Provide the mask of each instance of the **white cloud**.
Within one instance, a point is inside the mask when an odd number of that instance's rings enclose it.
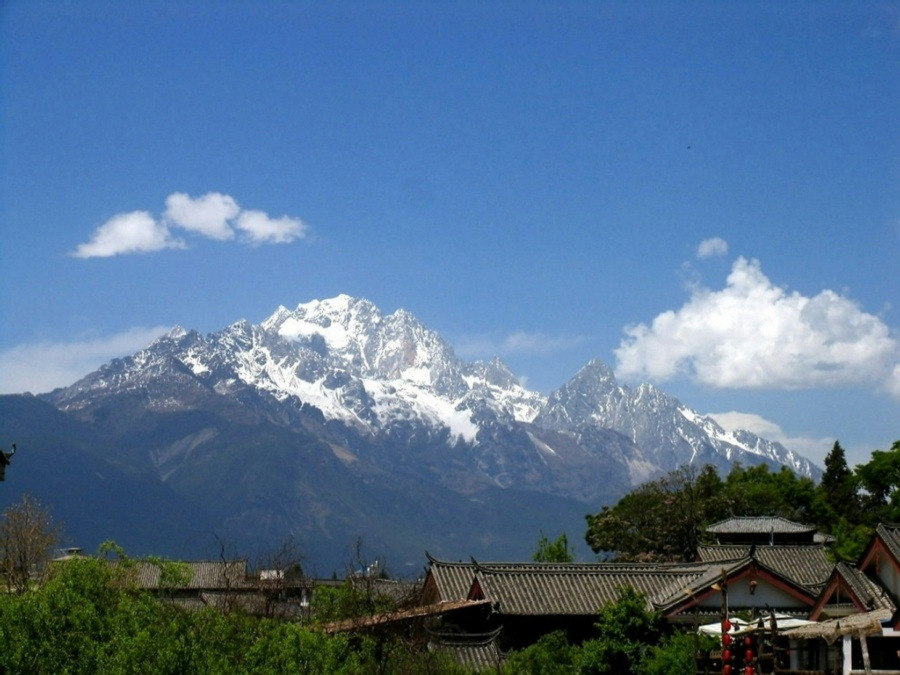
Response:
[[[174,224],[187,230],[192,231],[212,239],[221,240],[228,240],[234,238],[234,231],[228,223],[239,215],[240,208],[232,197],[218,193],[212,192],[193,200],[189,195],[182,193],[175,193],[166,198],[166,206],[165,217]]]
[[[774,286],[761,270],[758,261],[737,258],[723,290],[714,291],[694,286],[690,300],[678,310],[658,314],[650,326],[642,324],[625,328],[626,336],[615,351],[618,375],[626,379],[666,380],[685,375],[706,386],[734,388],[769,388],[790,389],[825,387],[858,386],[900,391],[900,345],[880,318],[862,311],[856,303],[828,289],[811,298]]]
[[[727,255],[728,249],[728,245],[726,241],[719,237],[713,237],[701,241],[698,247],[696,255],[697,259],[703,259],[711,257]]]
[[[185,242],[172,236],[169,227],[178,227],[189,233],[220,241],[235,239],[235,227],[242,232],[241,242],[252,245],[289,243],[307,236],[308,228],[301,220],[287,216],[272,219],[263,211],[241,209],[232,196],[211,192],[195,199],[184,193],[172,193],[166,200],[166,209],[162,219],[157,220],[148,211],[138,211],[116,215],[97,229],[89,242],[80,244],[71,255],[78,258],[107,257],[122,254],[157,251],[169,248],[185,248]]]
[[[236,222],[236,226],[247,234],[251,242],[255,244],[264,243],[288,243],[306,236],[307,228],[300,220],[286,216],[275,219],[270,218],[267,214],[261,211],[246,210],[241,213]]]
[[[583,343],[587,339],[583,336],[571,335],[564,335],[552,336],[541,333],[531,333],[523,331],[516,331],[504,336],[485,334],[465,336],[459,339],[455,346],[455,353],[464,358],[489,358],[495,355],[503,356],[529,354],[546,354],[564,351]]]
[[[90,241],[79,245],[72,255],[79,258],[108,257],[120,254],[157,251],[169,248],[181,248],[183,243],[172,237],[165,224],[157,223],[147,211],[136,211],[128,213],[118,214],[96,229]]]
[[[793,436],[786,434],[778,424],[755,414],[732,411],[721,413],[712,413],[708,415],[717,421],[723,428],[729,431],[744,430],[749,431],[769,440],[778,442],[787,448],[811,460],[820,466],[824,464],[824,458],[831,449],[836,439],[828,437],[817,438],[800,436]]]
[[[147,346],[156,338],[168,332],[169,328],[159,326],[151,328],[133,328],[125,332],[98,338],[72,342],[48,342],[18,345],[0,352],[0,393],[47,392],[59,387],[68,386],[112,359],[131,354]]]

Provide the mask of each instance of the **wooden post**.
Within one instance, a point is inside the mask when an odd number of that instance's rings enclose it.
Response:
[[[721,570],[721,577],[720,581],[722,600],[722,610],[721,608],[722,620],[720,626],[724,637],[725,632],[725,622],[729,620],[728,612],[727,593],[727,576],[726,571],[723,567]],[[723,670],[724,671],[725,662],[723,658],[722,662]],[[720,644],[720,648],[724,651],[724,645]]]
[[[769,625],[770,627],[773,668],[773,673],[777,674],[780,670],[779,659],[780,650],[778,644],[778,637],[777,620],[775,616],[774,610],[770,610],[770,614]]]
[[[871,666],[869,653],[868,648],[866,636],[861,630],[858,635],[860,640],[864,667],[865,673],[869,675],[871,674]]]

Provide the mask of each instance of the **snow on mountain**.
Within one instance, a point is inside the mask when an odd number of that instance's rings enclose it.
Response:
[[[559,436],[550,444],[544,437],[550,432],[576,439],[562,444],[593,457],[604,456],[597,443],[616,446],[614,461],[625,464],[632,484],[687,462],[728,465],[732,462],[784,464],[807,476],[817,471],[806,459],[749,432],[730,432],[647,383],[632,389],[619,385],[609,366],[594,360],[548,398],[526,389],[499,359],[471,364],[460,361],[446,342],[403,309],[385,315],[370,301],[344,295],[309,302],[290,310],[282,306],[257,326],[243,320],[207,337],[178,327],[132,357],[116,360],[68,388],[53,393],[54,402],[61,408],[78,409],[96,398],[126,391],[140,392],[156,409],[193,406],[215,394],[240,400],[248,395],[264,395],[287,411],[311,405],[328,421],[335,421],[371,437],[415,425],[446,436],[450,447],[460,443],[480,449],[479,466],[493,466],[492,481],[509,481],[516,472],[532,478],[543,469],[530,462],[562,462],[555,449]],[[589,429],[613,430],[631,440],[631,449],[614,440]],[[528,433],[515,431],[524,425]]]
[[[738,460],[746,464],[768,463],[773,466],[786,465],[802,475],[818,475],[818,469],[807,460],[778,443],[766,440],[748,431],[728,432],[710,417],[701,415],[647,382],[633,389],[618,384],[610,368],[596,359],[586,365],[571,381],[551,395],[545,408],[534,423],[559,430],[589,424],[618,431],[632,439],[657,466],[666,471],[684,463],[703,464],[708,462],[723,468]]]

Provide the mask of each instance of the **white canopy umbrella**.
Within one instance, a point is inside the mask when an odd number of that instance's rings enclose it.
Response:
[[[761,618],[762,619],[764,628],[769,630],[770,624],[770,615],[763,615],[751,622],[738,617],[730,617],[731,628],[728,632],[732,635],[738,635],[755,631]],[[811,621],[796,618],[789,615],[775,613],[775,618],[778,632],[791,628],[795,628],[815,623]],[[722,636],[722,622],[706,624],[698,628],[699,633],[715,636]]]

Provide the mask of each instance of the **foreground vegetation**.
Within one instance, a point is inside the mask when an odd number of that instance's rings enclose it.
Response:
[[[225,613],[212,609],[186,610],[135,588],[127,559],[119,558],[113,566],[105,557],[75,558],[54,565],[43,586],[0,596],[0,673],[268,673],[453,672],[457,670],[446,655],[428,652],[398,638],[342,634],[328,635],[315,624],[304,625],[280,619],[250,616],[237,610]],[[335,595],[325,594],[333,609]]]
[[[120,557],[113,566],[105,557],[75,558],[55,565],[42,586],[0,596],[0,673],[286,673],[470,673],[453,661],[449,654],[431,650],[407,635],[347,633],[328,635],[316,621],[305,625],[283,619],[258,617],[235,611],[225,613],[209,608],[188,611],[135,587],[128,560]],[[569,645],[563,633],[551,633],[529,648],[513,654],[497,673],[645,673],[649,675],[692,672],[693,635],[664,636],[658,615],[646,611],[644,597],[627,588],[619,602],[599,609],[596,638],[579,645]],[[351,584],[323,596],[329,619],[357,612],[367,599],[355,596]],[[163,571],[177,576],[177,566]],[[345,608],[335,615],[335,607]]]

